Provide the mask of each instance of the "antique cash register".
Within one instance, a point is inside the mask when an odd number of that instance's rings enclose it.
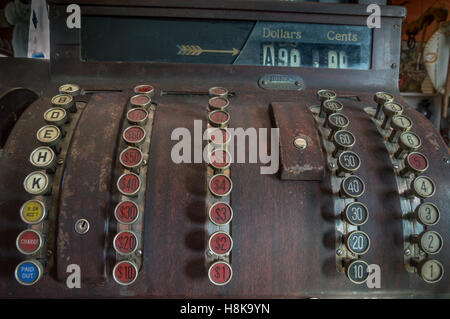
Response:
[[[398,90],[401,25],[406,13],[403,7],[381,6],[381,27],[369,27],[367,5],[279,1],[125,1],[111,0],[75,1],[54,0],[49,3],[51,60],[0,58],[0,297],[81,297],[206,298],[449,297],[450,293],[450,156],[448,148],[431,122],[404,102]]]

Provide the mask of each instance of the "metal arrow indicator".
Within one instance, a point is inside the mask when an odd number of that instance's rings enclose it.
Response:
[[[203,49],[197,45],[177,45],[177,46],[179,50],[177,54],[178,55],[189,55],[198,56],[202,54],[203,53],[219,53],[230,54],[234,56],[240,53],[240,50],[234,48],[231,50],[223,50]]]

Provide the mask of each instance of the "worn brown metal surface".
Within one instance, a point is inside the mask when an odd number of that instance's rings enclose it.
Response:
[[[181,65],[149,63],[86,63],[79,61],[79,43],[53,44],[51,82],[43,95],[26,110],[14,127],[0,156],[0,231],[4,240],[0,241],[0,297],[145,297],[149,298],[174,297],[415,297],[419,296],[450,297],[450,259],[448,202],[450,197],[449,151],[429,121],[409,107],[405,112],[414,122],[414,129],[424,141],[420,151],[427,155],[430,167],[426,174],[435,180],[438,189],[430,201],[441,207],[441,220],[435,228],[443,237],[444,245],[437,257],[447,272],[438,284],[427,284],[415,274],[408,273],[403,264],[403,234],[399,196],[391,161],[380,134],[363,108],[374,105],[373,94],[378,91],[392,91],[401,103],[397,90],[397,67],[390,67],[393,62],[398,63],[399,31],[393,28],[401,19],[385,17],[386,28],[374,30],[374,53],[371,70],[334,70],[303,68],[272,68],[222,65]],[[356,96],[359,100],[341,99],[357,142],[353,149],[361,158],[361,167],[357,174],[366,182],[366,190],[361,199],[370,210],[370,220],[362,227],[370,236],[372,244],[364,259],[381,267],[381,289],[370,289],[365,285],[355,285],[336,270],[335,223],[329,172],[326,168],[322,181],[302,180],[283,180],[277,175],[260,175],[260,164],[236,163],[231,164],[232,189],[230,202],[234,212],[232,224],[233,245],[232,256],[233,278],[227,286],[217,287],[209,282],[204,260],[207,217],[205,203],[207,184],[205,163],[173,163],[170,150],[178,141],[170,139],[174,128],[186,127],[194,137],[194,120],[201,120],[205,129],[208,95],[160,95],[161,91],[207,92],[212,86],[223,86],[233,93],[229,110],[232,128],[273,128],[271,104],[285,111],[295,105],[298,110],[290,119],[278,116],[277,126],[288,132],[297,132],[297,115],[302,123],[314,123],[308,107],[317,104],[316,93],[318,89],[334,89],[339,96]],[[22,184],[25,177],[33,169],[28,160],[30,152],[39,145],[34,134],[44,123],[42,116],[60,84],[76,82],[85,90],[118,90],[114,93],[97,92],[91,95],[70,145],[61,192],[60,208],[54,213],[60,218],[56,227],[60,235],[54,257],[59,262],[35,286],[25,287],[18,284],[13,275],[15,266],[24,258],[15,247],[16,235],[27,226],[20,220],[18,212],[23,202],[31,197],[24,192]],[[120,172],[118,141],[132,87],[142,83],[151,83],[158,93],[153,99],[158,105],[155,117],[149,156],[145,208],[143,264],[136,282],[127,287],[120,287],[112,278],[110,265],[115,259],[110,239],[116,229],[109,224],[118,199],[115,180]],[[214,10],[214,17],[238,18],[247,15],[278,20],[346,23],[350,20],[364,26],[366,17],[361,15],[343,17],[330,15],[331,6],[311,12],[311,4],[284,4],[297,8],[287,16],[284,11],[274,12],[245,11],[238,3],[236,10]],[[306,89],[302,91],[266,91],[258,87],[258,79],[266,73],[299,75],[305,82]],[[66,267],[71,261],[82,266],[82,288],[68,289],[64,282]],[[64,6],[52,6],[51,11],[56,23],[51,26],[60,41],[78,32],[62,27]],[[147,15],[203,16],[212,12],[200,10],[138,9]],[[73,220],[86,216],[93,221],[89,236],[79,237],[73,232]],[[324,164],[321,145],[313,145],[318,162]],[[125,7],[120,11],[125,14],[137,9]],[[350,16],[354,7],[350,6],[347,12]],[[90,8],[101,13],[104,8]]]
[[[314,180],[318,181],[322,180],[325,174],[325,167],[326,165],[322,150],[320,137],[311,112],[307,106],[300,103],[286,103],[271,102],[271,111],[275,123],[275,127],[279,129],[280,157],[280,178],[290,180]],[[296,139],[300,139],[305,144],[304,148],[300,148],[294,145]]]

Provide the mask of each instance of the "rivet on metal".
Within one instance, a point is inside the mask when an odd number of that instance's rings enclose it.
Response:
[[[298,148],[299,149],[305,149],[307,146],[307,142],[304,138],[298,137],[296,138],[295,138],[294,142],[294,146]]]

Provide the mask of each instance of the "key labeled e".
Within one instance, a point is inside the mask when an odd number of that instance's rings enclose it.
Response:
[[[71,274],[67,276],[66,282],[66,286],[70,289],[77,288],[81,288],[81,270],[79,265],[75,264],[71,264],[67,266],[66,271],[66,272]]]

